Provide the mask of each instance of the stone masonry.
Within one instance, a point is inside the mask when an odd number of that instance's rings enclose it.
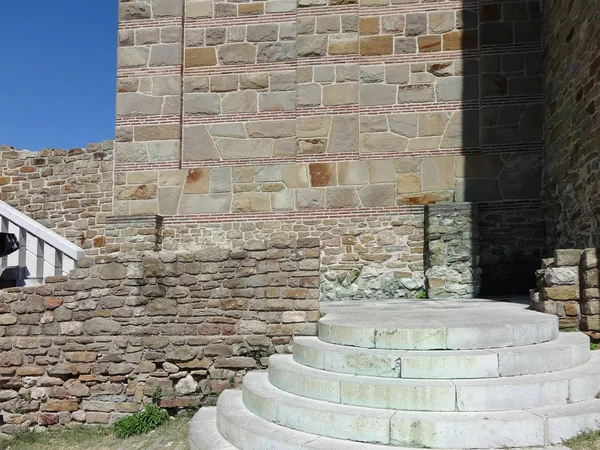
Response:
[[[493,225],[483,248],[487,251],[497,243],[504,248],[486,261],[502,260],[505,270],[494,272],[495,279],[519,278],[520,271],[511,271],[511,263],[544,257],[545,246],[536,235],[539,225],[528,216],[540,217],[540,189],[542,125],[540,8],[538,1],[448,0],[435,2],[386,0],[342,1],[336,0],[275,0],[252,2],[177,0],[121,1],[120,16],[114,206],[115,216],[161,215],[167,243],[171,235],[184,236],[188,245],[202,246],[215,227],[248,221],[289,221],[290,226],[312,220],[337,220],[349,216],[377,217],[402,216],[413,212],[412,207],[435,203],[472,202],[511,217],[521,216],[523,251],[508,247],[510,229]],[[521,292],[534,283],[532,278],[506,284]],[[409,278],[421,277],[416,271]]]
[[[553,258],[543,260],[543,268],[537,272],[537,291],[532,291],[531,302],[532,308],[542,312],[558,315],[561,327],[581,329],[597,341],[600,337],[600,291],[598,257],[598,249],[590,248],[584,250],[568,249],[556,250]]]
[[[43,225],[84,249],[90,255],[102,253],[105,245],[106,233],[106,217],[112,215],[113,205],[113,141],[107,141],[100,144],[90,144],[86,149],[73,149],[69,151],[52,149],[46,149],[39,152],[19,151],[7,146],[0,146],[0,200],[28,215]]]
[[[257,240],[248,240],[243,247],[232,250],[208,248],[194,252],[131,252],[84,258],[69,277],[48,277],[45,284],[37,287],[11,288],[0,293],[0,404],[3,420],[0,433],[11,433],[20,427],[65,425],[72,422],[109,423],[126,414],[138,411],[158,387],[162,390],[164,408],[179,408],[211,403],[219,392],[240,382],[247,370],[262,366],[268,354],[289,352],[292,335],[315,335],[318,317],[319,241],[315,237],[272,242],[267,245]]]
[[[573,248],[600,247],[599,219],[600,183],[598,179],[598,168],[600,160],[600,2],[596,0],[551,0],[545,8],[546,23],[545,32],[546,57],[545,66],[546,118],[545,127],[546,143],[544,151],[543,182],[544,201],[549,243],[553,248]]]

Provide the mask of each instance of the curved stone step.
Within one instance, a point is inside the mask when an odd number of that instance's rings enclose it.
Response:
[[[217,407],[203,407],[195,414],[190,422],[189,427],[188,441],[190,450],[236,450],[238,449],[225,439],[218,430],[216,425],[217,411]]]
[[[442,380],[387,378],[362,376],[334,373],[305,366],[294,361],[291,355],[273,355],[269,361],[269,382],[283,391],[306,398],[348,405],[408,411],[505,411],[571,403],[596,398],[600,389],[600,354],[594,354],[592,361],[572,369],[540,375],[482,379]]]
[[[477,412],[409,412],[343,405],[300,397],[280,390],[270,383],[265,372],[247,374],[244,380],[243,399],[247,408],[262,418],[296,430],[339,439],[407,447],[450,448],[493,448],[507,445],[511,447],[542,446],[545,441],[544,419],[527,411]]]
[[[383,450],[390,450],[389,446],[336,439],[295,430],[278,425],[262,418],[248,410],[244,404],[241,391],[225,391],[219,396],[217,412],[209,412],[215,417],[220,435],[235,448],[241,450]],[[215,450],[220,448],[206,447],[191,447],[191,450]],[[414,448],[404,448],[401,450],[423,450]]]
[[[243,403],[241,391],[227,391],[220,395],[218,412],[216,407],[204,407],[197,412],[190,423],[189,430],[189,438],[190,450],[362,450],[390,450],[389,446],[384,445],[361,443],[330,438],[285,428],[261,418],[248,410]],[[587,402],[570,416],[561,415],[556,409],[544,412],[540,410],[538,414],[546,418],[549,425],[548,436],[551,442],[558,443],[581,432],[587,426],[592,427],[599,420],[596,403]],[[224,437],[217,427],[217,413],[219,417],[219,425],[229,440]],[[564,447],[543,448],[549,450],[569,450]],[[401,450],[423,450],[404,447],[393,447]]]
[[[478,378],[491,378],[552,372],[572,368],[584,363],[589,359],[590,353],[589,339],[584,333],[560,333],[558,339],[536,345],[484,350],[433,350],[429,351],[368,349],[327,343],[315,337],[295,337],[293,353],[295,360],[301,364],[326,371],[359,375],[393,378],[461,379]]]
[[[329,313],[318,321],[318,335],[321,340],[331,343],[357,347],[383,349],[428,350],[445,349],[454,350],[498,348],[530,345],[555,340],[558,336],[558,317],[520,308],[490,305],[485,308],[465,302],[465,306],[454,306],[455,302],[445,305],[440,302],[435,309],[423,307],[419,308],[398,306],[386,308],[374,308],[368,305],[357,306],[347,313],[342,310]]]

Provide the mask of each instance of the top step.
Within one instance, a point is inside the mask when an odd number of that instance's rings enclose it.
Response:
[[[442,301],[418,300],[409,301],[328,305],[326,316],[320,319],[318,325],[318,335],[321,340],[329,343],[356,347],[386,349],[414,349],[423,350],[450,349],[454,350],[498,348],[531,345],[558,339],[558,317],[528,310],[524,305],[511,303],[470,300],[446,300]]]

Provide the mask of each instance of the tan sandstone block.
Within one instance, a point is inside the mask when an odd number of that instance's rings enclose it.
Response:
[[[309,165],[309,170],[311,186],[313,187],[334,186],[337,184],[337,178],[336,163],[313,163]]]
[[[206,168],[198,168],[189,170],[186,176],[184,187],[184,194],[205,194],[209,192],[210,178],[210,169]]]
[[[330,55],[338,55],[353,54],[357,54],[359,50],[359,42],[358,37],[346,34],[340,35],[331,35],[329,38],[328,51]]]
[[[579,300],[580,295],[579,290],[579,286],[575,285],[567,286],[563,286],[543,287],[543,295],[544,299],[563,301],[572,300]]]
[[[181,135],[180,133],[181,129],[179,124],[171,124],[167,125],[147,125],[134,127],[134,141],[146,141],[169,140],[173,140],[180,139]]]
[[[271,211],[270,195],[268,193],[250,192],[239,193],[233,194],[232,208],[232,212],[246,212]]]
[[[323,105],[337,105],[358,104],[358,83],[340,83],[324,86],[323,89]]]
[[[302,138],[327,137],[328,135],[331,123],[331,117],[327,116],[321,116],[319,117],[299,117],[296,121],[296,129],[297,137]]]
[[[385,36],[378,36],[364,37],[360,39],[360,53],[362,56],[366,56],[385,55],[393,53],[393,35],[387,35]]]
[[[192,67],[213,66],[217,64],[215,49],[216,48],[209,47],[205,48],[191,48],[185,50],[185,67],[192,68]]]
[[[424,191],[434,191],[454,188],[454,157],[437,157],[435,158],[424,158],[423,162],[422,177],[422,187]]]
[[[309,182],[308,169],[306,165],[302,164],[296,164],[294,165],[283,166],[282,171],[282,180],[288,188],[305,188],[309,187]]]
[[[450,119],[450,115],[445,112],[434,112],[430,113],[418,114],[419,126],[419,137],[434,136],[442,136]]]
[[[460,50],[469,49],[473,49],[477,48],[478,42],[477,30],[468,30],[462,31],[454,31],[443,34],[443,50],[446,51]]]
[[[401,194],[408,193],[412,193],[421,192],[421,175],[418,173],[402,173],[397,175],[397,193]]]
[[[264,2],[253,2],[251,3],[243,3],[239,4],[238,9],[239,15],[259,15],[264,13]]]
[[[338,178],[338,183],[341,185],[363,185],[369,183],[369,164],[365,161],[358,161],[354,162],[341,162],[337,164]]]
[[[418,44],[419,52],[434,52],[441,51],[441,37],[438,35],[431,35],[427,36],[418,36]]]
[[[354,208],[360,205],[360,199],[355,187],[344,186],[346,187],[328,187],[326,190],[326,208],[333,209]]]
[[[388,160],[372,160],[368,162],[369,164],[369,177],[371,183],[388,183],[396,181],[396,174],[393,162]]]
[[[374,35],[379,34],[380,28],[380,22],[379,17],[365,17],[360,19],[360,35]]]

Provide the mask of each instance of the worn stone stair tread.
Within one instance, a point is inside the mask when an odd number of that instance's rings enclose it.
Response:
[[[538,344],[500,349],[474,350],[394,350],[362,348],[328,343],[314,337],[295,337],[293,354],[296,361],[304,365],[332,372],[392,378],[464,379],[471,378],[490,378],[541,373],[563,370],[585,363],[590,357],[589,337],[582,333],[560,333],[556,340]]]
[[[218,430],[216,425],[217,415],[217,407],[203,407],[194,415],[189,425],[189,444],[190,450],[239,450],[225,439]]]
[[[189,425],[189,438],[190,450],[305,450],[380,450],[391,449],[386,445],[372,444],[329,438],[286,428],[261,418],[248,410],[243,403],[241,391],[226,391],[220,395],[218,411],[216,407],[203,407],[194,416]],[[564,447],[529,447],[528,450],[569,450]],[[217,414],[222,429],[231,441],[226,439],[217,427]],[[418,450],[405,447],[396,447],[400,450]]]
[[[493,448],[509,444],[513,447],[524,446],[544,446],[544,419],[525,410],[493,412],[431,412],[399,411],[344,405],[304,398],[282,391],[271,384],[266,373],[249,373],[245,378],[243,393],[244,403],[248,409],[263,418],[286,427],[333,438],[406,447],[455,448]]]
[[[247,409],[243,401],[241,391],[224,391],[219,397],[217,412],[211,412],[215,417],[221,434],[239,450],[305,450],[389,450],[391,446],[336,439],[296,430],[288,428],[264,419]],[[212,447],[197,447],[190,450],[212,450]],[[406,447],[400,450],[423,450],[415,448]],[[463,450],[461,447],[453,450]]]
[[[553,340],[558,337],[558,317],[527,310],[521,308],[489,305],[485,308],[465,302],[462,306],[456,303],[437,304],[435,308],[426,308],[428,301],[424,301],[420,308],[408,307],[402,310],[402,315],[390,313],[398,311],[398,307],[378,308],[364,304],[347,311],[334,309],[318,321],[318,335],[321,340],[329,343],[368,348],[408,350],[465,349],[481,349],[511,347],[536,344]]]
[[[567,405],[553,406],[532,409],[531,412],[541,417],[546,421],[547,439],[547,444],[559,444],[568,439],[586,430],[593,429],[597,429],[600,422],[600,399],[594,399]]]
[[[273,355],[269,361],[269,382],[285,392],[303,397],[347,405],[408,411],[506,411],[579,402],[595,398],[600,388],[600,354],[594,354],[589,362],[571,369],[538,375],[496,378],[452,380],[432,379],[396,379],[334,373],[302,365],[295,361],[291,355]]]

